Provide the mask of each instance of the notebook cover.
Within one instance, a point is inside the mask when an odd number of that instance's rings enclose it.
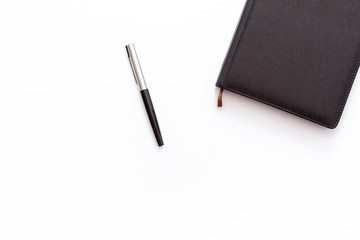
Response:
[[[248,97],[267,104],[330,128],[335,128],[338,124],[350,91],[358,70],[360,61],[360,0],[248,0],[244,9],[218,79],[216,86]]]

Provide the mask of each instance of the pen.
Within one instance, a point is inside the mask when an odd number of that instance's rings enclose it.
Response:
[[[146,84],[141,68],[140,63],[137,56],[134,44],[127,44],[126,47],[127,53],[132,70],[133,74],[134,74],[135,80],[138,86],[148,115],[151,125],[157,141],[159,147],[164,145],[163,141],[158,122],[156,116],[154,108],[151,100],[149,91],[146,85]]]

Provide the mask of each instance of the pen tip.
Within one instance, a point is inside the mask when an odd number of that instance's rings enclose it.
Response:
[[[156,139],[157,137],[157,142],[159,147],[163,146],[164,144],[162,137],[160,134],[157,134]]]

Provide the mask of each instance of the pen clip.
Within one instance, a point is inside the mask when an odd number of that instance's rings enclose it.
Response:
[[[131,67],[134,77],[135,81],[137,85],[139,84],[135,73],[135,69],[131,58],[129,56],[129,60]]]
[[[140,63],[137,56],[134,45],[132,44],[128,44],[130,45],[126,45],[127,52],[129,60],[135,80],[136,84],[139,86],[139,90],[141,91],[147,89],[147,88],[143,74],[141,68]]]
[[[138,81],[136,77],[134,65],[130,56],[130,52],[129,51],[128,46],[126,46],[126,50],[127,54],[131,67],[132,73],[133,73],[136,84],[138,85]]]

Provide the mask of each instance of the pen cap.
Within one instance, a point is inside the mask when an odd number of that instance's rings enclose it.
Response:
[[[145,81],[140,64],[139,60],[138,59],[134,44],[131,43],[131,44],[126,45],[126,48],[129,60],[134,76],[135,80],[139,87],[140,91],[148,89],[147,88]]]

